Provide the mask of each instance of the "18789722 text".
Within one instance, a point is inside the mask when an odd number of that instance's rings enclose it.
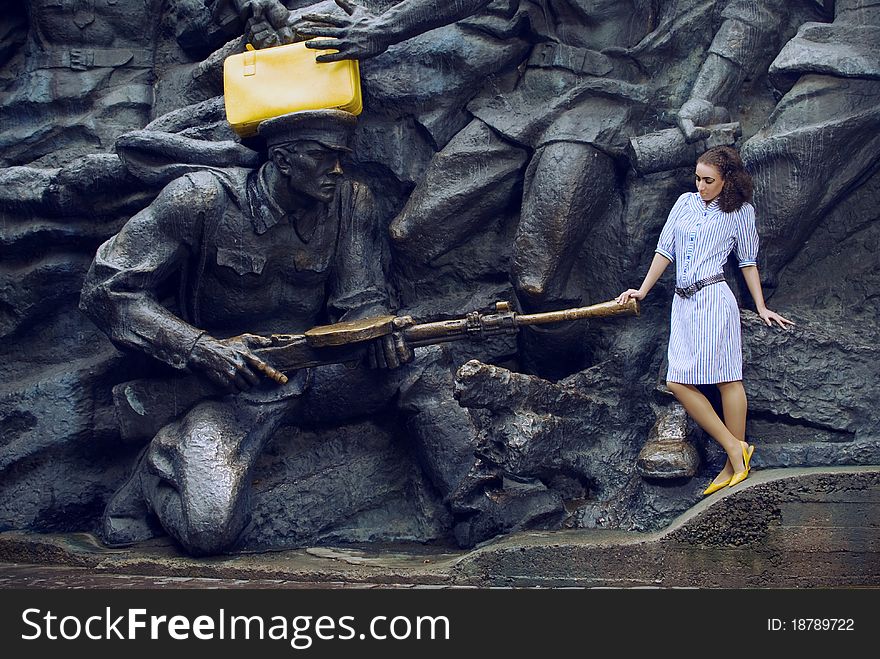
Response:
[[[792,618],[784,620],[777,618],[768,618],[767,623],[767,627],[768,631],[855,631],[854,618]]]

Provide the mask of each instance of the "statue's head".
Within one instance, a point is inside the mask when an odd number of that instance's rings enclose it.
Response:
[[[290,188],[301,194],[327,204],[333,199],[337,185],[343,173],[340,161],[341,155],[351,151],[349,144],[356,122],[355,114],[333,109],[323,109],[290,113],[264,121],[259,125],[259,133],[266,141],[268,157],[278,171],[287,181]]]

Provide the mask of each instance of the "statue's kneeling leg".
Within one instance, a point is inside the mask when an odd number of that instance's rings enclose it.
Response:
[[[503,138],[482,121],[474,120],[449,142],[443,150],[435,154],[424,176],[410,196],[405,206],[389,226],[389,233],[398,256],[412,263],[425,264],[463,243],[496,220],[511,201],[521,178],[521,171],[527,160],[526,151]]]
[[[104,515],[105,540],[119,545],[127,533],[133,543],[152,528],[148,518],[138,522],[133,514],[140,510],[154,514],[163,529],[193,555],[207,555],[219,553],[231,547],[247,524],[249,513],[249,474],[262,448],[280,424],[290,407],[291,400],[262,404],[232,397],[221,400],[201,402],[182,418],[163,427],[141,456],[132,477],[111,501]]]

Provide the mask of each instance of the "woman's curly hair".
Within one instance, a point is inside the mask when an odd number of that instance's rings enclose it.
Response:
[[[724,182],[722,190],[718,198],[720,209],[725,212],[733,212],[741,208],[744,203],[752,201],[753,185],[751,176],[746,169],[738,152],[733,148],[726,146],[720,146],[709,149],[698,158],[697,162],[709,165],[717,169]]]

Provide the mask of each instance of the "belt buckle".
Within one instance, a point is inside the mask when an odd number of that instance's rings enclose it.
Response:
[[[696,294],[699,289],[695,283],[684,288],[683,291],[684,297],[689,298]]]
[[[69,58],[69,66],[70,70],[83,71],[93,67],[95,59],[94,51],[90,49],[70,49],[68,54]]]

